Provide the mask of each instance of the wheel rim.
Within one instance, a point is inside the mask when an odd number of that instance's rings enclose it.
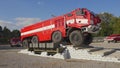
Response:
[[[74,34],[72,37],[74,43],[75,42],[79,42],[80,41],[79,36]]]
[[[27,40],[23,40],[23,47],[28,47],[28,41]]]
[[[58,33],[56,33],[54,37],[55,40],[58,40],[60,37]]]
[[[53,33],[52,36],[52,41],[55,43],[60,43],[62,40],[62,36],[61,32],[57,31]]]
[[[33,44],[38,44],[38,37],[37,36],[33,36],[32,41]]]

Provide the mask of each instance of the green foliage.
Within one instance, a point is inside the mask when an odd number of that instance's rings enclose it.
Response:
[[[14,37],[20,37],[20,31],[19,30],[15,30],[11,31],[6,27],[5,27],[2,29],[1,25],[0,27],[0,44],[8,44],[10,39]]]
[[[0,25],[0,31],[2,31],[2,27]]]
[[[10,39],[11,35],[11,31],[6,27],[4,27],[3,32],[3,37],[6,38]]]
[[[120,17],[113,16],[112,14],[105,12],[106,13],[98,14],[101,20],[101,26],[102,28],[97,35],[94,36],[107,36],[113,34],[120,34]]]
[[[116,18],[115,21],[117,23],[113,24],[113,30],[114,32],[112,33],[116,34],[120,34],[120,18]]]
[[[10,36],[15,37],[20,37],[20,31],[18,30],[14,30],[10,33],[13,35]]]

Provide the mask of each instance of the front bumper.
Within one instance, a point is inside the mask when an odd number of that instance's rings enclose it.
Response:
[[[100,29],[101,29],[99,25],[90,25],[87,27],[83,27],[82,30],[83,32],[94,33],[98,33]]]

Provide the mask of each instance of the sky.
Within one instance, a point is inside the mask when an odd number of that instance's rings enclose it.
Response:
[[[64,14],[73,10],[77,8],[86,8],[96,13],[108,12],[111,13],[116,16],[120,16],[120,7],[119,9],[120,4],[120,0],[0,0],[0,26],[4,27],[5,26],[12,30],[16,29],[20,29],[27,25],[33,24],[39,21],[48,20],[46,19],[52,18],[52,15],[58,16]]]

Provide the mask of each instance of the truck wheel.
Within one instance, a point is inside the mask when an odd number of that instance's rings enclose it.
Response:
[[[89,32],[88,34],[84,36],[84,43],[82,44],[89,45],[91,43],[92,43],[93,38],[91,34]]]
[[[31,41],[33,45],[33,47],[38,48],[38,42],[39,44],[38,37],[37,36],[33,36]]]
[[[28,42],[26,38],[25,41],[24,39],[22,43],[23,47],[27,48],[28,46]]]
[[[53,43],[60,43],[62,40],[62,35],[60,31],[57,31],[52,34],[52,39]]]
[[[71,43],[75,46],[82,46],[83,42],[84,39],[82,33],[78,30],[74,30],[76,31],[71,32],[69,36],[69,39]]]

